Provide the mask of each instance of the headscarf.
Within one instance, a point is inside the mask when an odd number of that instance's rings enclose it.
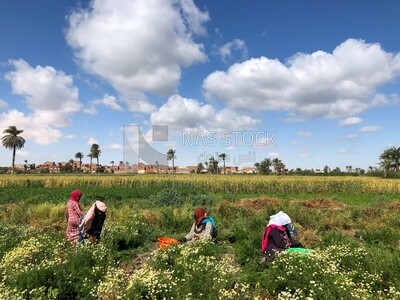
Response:
[[[269,222],[267,226],[274,225],[283,226],[291,223],[291,219],[290,218],[287,214],[282,211],[280,211],[276,214],[271,216]]]
[[[194,211],[194,217],[196,225],[199,225],[202,221],[205,216],[206,212],[203,208],[196,208]]]
[[[71,192],[71,200],[74,201],[79,202],[80,199],[82,195],[82,192],[79,190],[75,190]]]

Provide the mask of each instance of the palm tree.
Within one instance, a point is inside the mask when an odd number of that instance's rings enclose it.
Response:
[[[14,126],[10,126],[2,132],[6,134],[2,138],[2,143],[5,148],[14,150],[13,151],[12,158],[12,167],[11,171],[12,175],[14,173],[15,161],[16,149],[20,149],[24,148],[25,140],[22,136],[18,136],[25,130],[19,130]]]
[[[95,144],[92,144],[90,151],[90,153],[92,157],[92,158],[96,158],[97,162],[97,172],[99,172],[99,157],[101,153],[100,146],[98,144],[94,143]]]
[[[270,169],[269,169],[272,164],[270,159],[269,158],[265,158],[264,160],[259,163],[257,163],[255,164],[256,170],[257,170],[259,174],[264,175],[269,175],[270,171]]]
[[[285,172],[286,174],[285,165],[280,159],[276,158],[272,160],[272,164],[276,173],[278,174],[276,175],[282,175],[283,172]]]
[[[93,157],[91,153],[87,155],[90,159],[90,167],[89,165],[90,172],[91,174],[92,168],[92,161]]]
[[[211,173],[216,174],[218,173],[218,165],[219,161],[214,158],[214,156],[211,156],[209,160],[209,169]]]
[[[79,159],[79,168],[81,172],[81,170],[82,160],[84,156],[82,152],[78,152],[75,154],[75,158]]]
[[[167,160],[171,160],[172,162],[172,169],[174,173],[175,171],[174,161],[176,158],[176,151],[172,149],[169,149],[167,153]]]
[[[385,178],[389,177],[390,175],[391,168],[392,168],[396,171],[400,170],[399,169],[400,157],[400,148],[396,149],[395,147],[391,147],[393,148],[385,149],[383,153],[379,156],[381,169],[383,169],[385,174]]]
[[[381,168],[384,172],[384,177],[386,178],[390,177],[390,169],[392,164],[390,160],[381,158],[380,164],[379,162]]]
[[[400,146],[399,148],[393,147],[390,148],[385,150],[384,151],[381,155],[381,157],[383,157],[388,160],[390,160],[393,167],[395,168],[396,172],[399,172],[400,168]]]
[[[197,166],[197,171],[195,172],[200,173],[201,173],[204,168],[204,167],[203,163],[199,162]]]
[[[69,163],[72,167],[72,171],[74,172],[75,170],[75,166],[74,161],[75,160],[71,159],[68,161]]]
[[[222,153],[217,156],[223,160],[223,166],[224,174],[226,174],[226,167],[225,162],[227,155],[224,153]]]

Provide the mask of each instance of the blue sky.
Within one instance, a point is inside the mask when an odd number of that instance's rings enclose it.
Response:
[[[78,151],[88,155],[91,144],[98,143],[102,151],[100,164],[131,160],[123,150],[123,125],[138,125],[149,144],[161,154],[172,148],[176,150],[176,166],[195,165],[221,153],[228,154],[228,165],[243,167],[252,166],[265,158],[280,158],[288,168],[355,167],[366,168],[377,165],[379,154],[388,147],[399,146],[400,40],[399,1],[268,1],[220,0],[216,1],[164,0],[30,1],[0,1],[0,130],[12,125],[24,130],[25,147],[17,153],[17,163],[40,163],[47,160],[57,162],[72,159]],[[168,141],[153,141],[153,125],[168,125]],[[0,147],[0,165],[11,165],[11,151]]]

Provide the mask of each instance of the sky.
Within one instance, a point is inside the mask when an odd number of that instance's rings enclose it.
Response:
[[[181,167],[205,162],[225,152],[228,166],[250,167],[266,158],[281,160],[288,169],[354,168],[377,166],[379,156],[387,147],[400,146],[399,122],[400,102],[400,1],[356,0],[352,1],[338,0],[217,0],[97,0],[93,1],[51,0],[0,0],[0,131],[12,125],[22,130],[27,143],[17,153],[16,164],[69,161],[78,152],[84,153],[86,163],[91,145],[96,142],[101,148],[100,163],[137,162],[154,163],[155,157],[139,151],[138,158],[130,154],[136,140],[129,140],[133,128],[138,128],[151,149],[163,155],[170,149],[176,150],[175,165]],[[0,147],[0,166],[11,166],[12,150]]]

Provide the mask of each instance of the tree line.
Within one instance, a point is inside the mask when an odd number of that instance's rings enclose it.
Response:
[[[397,148],[393,146],[384,150],[379,157],[379,165],[380,169],[383,173],[383,177],[387,178],[400,176],[400,147]],[[297,169],[289,171],[281,160],[277,158],[272,159],[267,158],[254,164],[256,172],[262,175],[267,175],[271,174],[273,169],[275,174],[280,175],[290,174],[315,173],[314,171]],[[6,149],[12,150],[12,158],[11,173],[13,174],[15,170],[15,164],[16,150],[22,149],[26,142],[25,138],[20,135],[24,132],[13,125],[7,128],[3,131],[2,144]],[[221,173],[226,174],[226,160],[228,156],[224,153],[220,153],[216,159],[213,155],[204,164],[200,162],[197,166],[197,173],[209,173],[216,174]],[[92,160],[96,159],[96,172],[100,172],[99,158],[102,153],[99,144],[95,143],[90,146],[89,154],[85,155],[90,158],[90,174],[92,171]],[[170,148],[167,153],[167,160],[172,161],[172,171],[176,171],[174,163],[176,158],[176,150]],[[321,173],[328,174],[340,174],[344,173],[338,167],[332,170],[328,166],[324,166]],[[367,172],[360,168],[354,168],[351,166],[346,166],[347,173],[363,174]],[[82,159],[86,156],[81,152],[77,152],[74,157],[79,160],[79,171],[82,171]],[[379,171],[370,166],[367,173],[372,173]],[[221,160],[223,163],[223,167],[218,167]],[[27,162],[25,159],[25,172],[27,169]],[[69,164],[75,162],[70,159]],[[111,161],[112,167],[115,161]]]

